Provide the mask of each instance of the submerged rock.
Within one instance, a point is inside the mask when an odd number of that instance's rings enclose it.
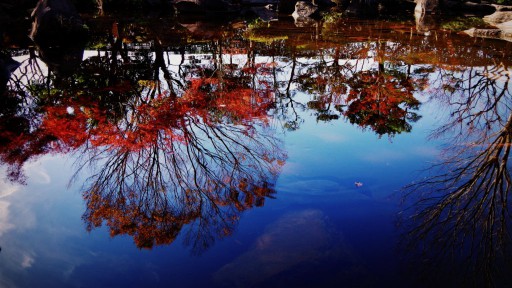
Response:
[[[320,286],[336,284],[340,285],[350,283],[350,280],[360,276],[363,267],[356,259],[341,235],[332,231],[324,214],[318,210],[304,210],[283,216],[275,222],[269,225],[264,234],[257,239],[250,250],[240,256],[230,263],[224,266],[214,274],[214,281],[222,287],[280,287],[279,285],[286,283],[289,287],[296,287],[292,284],[308,285],[306,281],[314,281],[311,285],[315,284]]]

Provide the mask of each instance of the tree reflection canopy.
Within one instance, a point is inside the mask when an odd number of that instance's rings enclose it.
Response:
[[[115,20],[102,27],[108,31],[94,52],[88,51],[87,59],[59,74],[37,49],[28,49],[21,65],[11,76],[1,99],[0,114],[0,155],[2,162],[10,165],[9,176],[13,181],[23,181],[23,164],[41,155],[56,153],[77,153],[78,174],[86,167],[96,167],[82,188],[86,207],[83,218],[89,230],[105,224],[112,235],[127,234],[133,236],[137,246],[147,248],[173,242],[183,229],[186,234],[185,241],[199,251],[208,247],[217,239],[233,233],[241,211],[260,206],[275,194],[274,183],[287,158],[278,135],[280,127],[292,131],[300,128],[305,109],[315,115],[318,121],[336,121],[342,119],[381,136],[410,132],[420,117],[418,110],[422,103],[414,96],[425,91],[437,95],[467,87],[477,95],[482,91],[491,91],[497,97],[511,96],[489,84],[500,82],[488,76],[492,69],[478,75],[482,86],[464,85],[465,76],[457,73],[481,63],[466,63],[473,58],[460,55],[488,55],[486,50],[473,47],[468,51],[453,51],[457,45],[446,44],[451,35],[439,35],[440,40],[415,36],[403,37],[403,26],[381,27],[379,34],[361,39],[361,23],[345,23],[341,20],[340,25],[348,35],[342,42],[333,31],[333,25],[320,25],[301,34],[285,28],[282,36],[262,40],[254,35],[264,37],[270,25],[232,25],[224,31],[210,31],[199,37],[197,27],[175,24],[176,35],[162,34],[161,28]],[[490,110],[468,113],[473,120],[459,118],[472,127],[479,122],[474,116],[484,117],[494,106],[486,102]],[[499,124],[505,115],[500,110],[493,116]],[[307,100],[296,96],[306,92]],[[316,34],[313,42],[309,33]],[[78,54],[74,46],[72,55]]]

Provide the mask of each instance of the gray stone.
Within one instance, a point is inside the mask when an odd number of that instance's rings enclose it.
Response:
[[[278,12],[271,8],[273,8],[273,6],[268,6],[273,4],[267,4],[267,6],[259,7],[251,7],[250,10],[260,19],[266,22],[279,20],[278,19]]]
[[[297,1],[295,5],[295,10],[292,14],[293,18],[309,17],[315,13],[318,9],[318,6],[306,1]]]
[[[495,6],[496,11],[512,11],[512,6],[507,5],[503,5],[491,4],[494,8]]]
[[[510,21],[496,25],[502,32],[501,35],[501,37],[509,41],[512,41],[509,39],[512,39],[512,21]]]
[[[498,11],[490,15],[484,16],[483,19],[486,22],[492,25],[496,25],[502,23],[510,21],[512,21],[512,12],[510,11]]]
[[[500,38],[501,32],[501,30],[499,29],[482,29],[470,28],[472,29],[465,30],[464,33],[474,37],[494,38]]]

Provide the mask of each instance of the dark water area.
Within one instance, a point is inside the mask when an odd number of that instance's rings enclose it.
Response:
[[[2,28],[0,122],[0,287],[484,287],[510,287],[509,195],[512,182],[508,165],[512,133],[511,42],[499,39],[477,38],[442,27],[448,17],[433,16],[432,22],[421,22],[412,15],[394,15],[377,20],[332,13],[319,18],[295,19],[290,16],[217,19],[209,22],[205,17],[138,17],[131,15],[81,15],[81,26],[57,33],[31,33],[30,19],[21,18]]]

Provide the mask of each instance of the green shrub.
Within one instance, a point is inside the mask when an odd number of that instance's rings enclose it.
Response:
[[[488,28],[488,24],[481,18],[475,17],[469,17],[465,18],[463,17],[459,17],[451,21],[441,24],[441,28],[443,29],[452,31],[457,32],[466,30],[472,28]]]
[[[512,5],[512,0],[496,0],[496,3],[502,5]]]

